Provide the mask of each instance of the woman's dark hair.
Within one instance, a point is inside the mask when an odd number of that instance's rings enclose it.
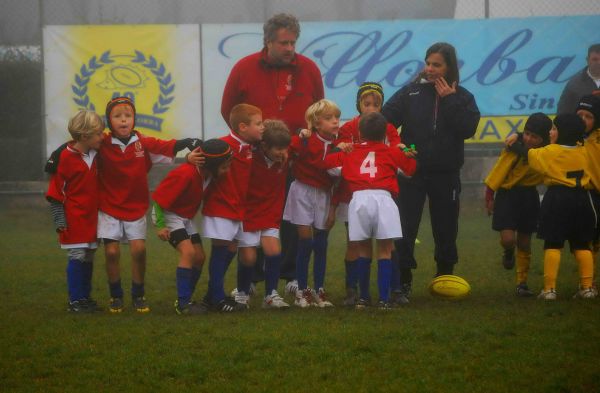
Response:
[[[445,61],[447,66],[447,73],[445,77],[446,81],[450,85],[455,82],[459,85],[459,73],[456,52],[455,48],[451,44],[443,42],[438,42],[429,47],[427,51],[426,50],[425,61],[432,53],[437,53],[441,54]]]

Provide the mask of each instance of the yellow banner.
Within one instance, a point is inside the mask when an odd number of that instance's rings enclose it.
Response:
[[[201,137],[200,65],[199,50],[199,29],[197,25],[116,25],[112,26],[49,26],[44,28],[45,102],[47,121],[47,150],[51,151],[68,137],[66,126],[68,119],[80,109],[92,110],[104,116],[106,103],[116,96],[126,96],[133,100],[136,107],[136,129],[147,135],[163,139],[178,138],[185,136]]]
[[[528,117],[529,116],[526,115],[522,116],[503,116],[481,117],[476,133],[473,138],[468,139],[464,142],[471,143],[503,143],[507,136],[516,132],[522,132]]]

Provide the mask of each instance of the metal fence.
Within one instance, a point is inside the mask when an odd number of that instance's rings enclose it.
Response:
[[[45,158],[43,124],[42,27],[46,25],[124,24],[231,23],[261,23],[277,12],[289,12],[294,14],[302,21],[461,18],[482,18],[593,14],[600,14],[600,3],[596,0],[449,0],[374,0],[367,2],[359,0],[231,0],[90,0],[85,2],[78,0],[2,0],[3,11],[0,15],[0,129],[0,192],[2,183],[43,180],[42,164]],[[496,154],[498,147],[477,145],[468,147],[467,156],[487,156]]]

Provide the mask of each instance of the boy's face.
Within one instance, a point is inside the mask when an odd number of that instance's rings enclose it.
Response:
[[[89,149],[91,149],[98,150],[101,146],[102,141],[103,137],[103,133],[102,130],[97,130],[99,131],[96,131],[92,134],[84,137],[81,141],[82,144]]]
[[[529,131],[525,130],[523,133],[523,141],[524,145],[528,148],[536,148],[542,146],[543,142],[543,140],[540,136]]]
[[[282,163],[286,161],[288,157],[288,148],[286,147],[272,147],[268,148],[264,146],[263,145],[263,150],[265,155],[271,160],[278,163]]]
[[[258,114],[250,116],[249,124],[240,123],[239,128],[239,132],[240,136],[245,142],[250,143],[256,143],[262,140],[262,135],[264,131],[264,126],[262,118],[262,115]]]
[[[124,138],[129,136],[133,130],[134,118],[134,113],[131,107],[125,104],[121,104],[114,107],[111,112],[109,121],[111,122],[113,133],[116,137]]]
[[[360,105],[360,113],[364,115],[369,113],[376,112],[381,112],[381,100],[373,93],[366,94],[361,98]]]
[[[554,124],[552,127],[552,128],[549,133],[549,139],[551,144],[557,143],[556,142],[558,138],[558,132]]]
[[[586,127],[585,131],[586,133],[591,131],[593,127],[595,119],[593,114],[587,110],[581,109],[576,112],[576,113],[584,122]]]
[[[315,126],[317,131],[321,136],[329,139],[337,135],[339,128],[339,115],[332,113],[327,113],[327,112],[320,115]]]
[[[224,162],[217,168],[217,172],[216,174],[217,178],[221,177],[227,173],[228,172],[229,172],[231,164],[231,159],[228,159],[228,160]]]

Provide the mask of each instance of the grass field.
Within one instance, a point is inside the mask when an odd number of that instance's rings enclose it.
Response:
[[[4,204],[0,208],[0,289],[3,300],[0,304],[0,391],[88,392],[107,391],[309,392],[600,392],[600,300],[578,301],[570,299],[577,287],[577,271],[574,259],[564,254],[558,284],[559,301],[552,303],[514,297],[514,271],[504,271],[500,264],[498,238],[483,211],[464,202],[459,237],[460,262],[455,272],[471,282],[472,296],[456,303],[432,298],[425,289],[433,274],[432,243],[427,216],[422,223],[417,258],[421,265],[415,273],[414,292],[410,306],[392,311],[332,309],[290,310],[286,312],[262,311],[258,298],[253,299],[252,309],[245,314],[184,317],[175,315],[172,305],[175,295],[176,252],[150,235],[148,245],[147,295],[153,312],[141,316],[128,309],[122,314],[72,315],[66,312],[65,253],[58,248],[47,209]],[[330,237],[330,255],[326,283],[335,303],[340,304],[344,292],[342,255],[344,245],[342,227],[337,224]],[[103,253],[97,253],[93,296],[103,305],[107,300],[106,276],[103,267]],[[536,240],[529,286],[537,291],[542,286],[541,246]],[[123,283],[129,282],[129,260],[124,257]],[[235,269],[229,269],[227,289],[234,287]],[[198,295],[206,289],[206,274],[199,283]]]

